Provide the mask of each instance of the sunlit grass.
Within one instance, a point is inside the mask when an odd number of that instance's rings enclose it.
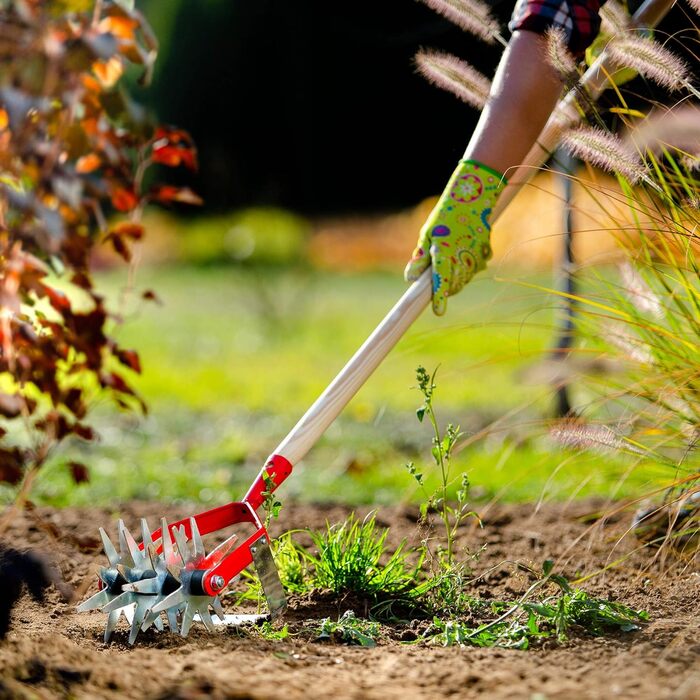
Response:
[[[151,407],[147,418],[121,413],[106,404],[98,407],[96,422],[103,439],[95,445],[71,443],[47,465],[34,491],[35,500],[59,504],[102,503],[129,499],[192,500],[214,503],[240,498],[265,459],[406,288],[398,276],[371,274],[348,276],[299,270],[179,267],[140,270],[135,288],[155,288],[164,305],[143,302],[135,291],[123,309],[125,322],[117,332],[123,346],[140,349],[144,373],[131,379]],[[454,458],[459,470],[468,470],[476,497],[515,500],[632,493],[650,479],[648,469],[619,481],[628,465],[624,458],[594,456],[576,459],[547,442],[544,421],[552,401],[548,387],[521,385],[517,372],[540,358],[550,343],[552,310],[545,294],[483,277],[451,301],[447,320],[423,315],[281,490],[283,498],[386,503],[417,500],[413,482],[402,466],[410,459],[418,465],[429,459],[430,437],[413,417],[420,398],[414,386],[416,366],[439,367],[437,409],[440,420],[456,422],[471,436],[510,411],[512,416],[486,439],[477,440]],[[67,459],[79,459],[91,468],[92,482],[74,488],[63,465]],[[125,279],[110,272],[100,281],[117,303]]]

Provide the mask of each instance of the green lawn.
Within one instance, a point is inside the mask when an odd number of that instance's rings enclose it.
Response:
[[[124,346],[140,349],[144,373],[132,381],[151,407],[147,418],[121,413],[102,401],[95,417],[102,439],[95,445],[70,443],[47,465],[35,490],[35,500],[59,504],[107,502],[134,498],[220,502],[240,498],[260,465],[405,289],[400,277],[381,274],[345,275],[283,269],[254,270],[237,267],[140,269],[135,288],[155,288],[164,305],[142,302],[136,292],[122,309],[125,321],[117,333]],[[550,342],[553,314],[551,298],[523,287],[482,276],[451,302],[448,315],[441,320],[426,312],[399,344],[281,491],[281,497],[385,503],[418,498],[403,464],[412,459],[426,471],[430,452],[430,432],[414,418],[420,395],[413,389],[415,369],[420,363],[430,370],[439,366],[436,404],[441,421],[459,423],[470,436],[503,415],[500,427],[459,454],[456,467],[469,471],[475,497],[513,500],[630,493],[662,475],[609,456],[569,454],[548,443],[545,418],[551,403],[548,387],[523,385],[517,378],[523,368],[538,361]],[[91,467],[92,481],[73,488],[63,465],[67,459],[80,459]],[[99,282],[116,302],[125,282],[124,274],[108,273]]]

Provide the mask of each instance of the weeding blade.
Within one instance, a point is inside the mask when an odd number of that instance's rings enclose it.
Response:
[[[116,628],[121,612],[117,610],[109,613],[104,635],[104,643],[107,644]]]
[[[101,609],[105,612],[109,612],[116,611],[135,602],[135,594],[129,591],[127,591],[119,595]]]
[[[193,545],[194,555],[195,561],[205,556],[205,550],[201,535],[195,517],[190,517],[190,524],[192,536],[191,540]]]
[[[251,552],[256,569],[270,613],[271,617],[275,617],[282,613],[287,607],[286,596],[269,546],[265,540],[261,539],[251,548]]]
[[[189,549],[184,527],[180,527],[172,531],[176,546],[180,556],[183,560],[184,564],[187,564],[189,560]]]
[[[123,591],[152,596],[160,593],[161,587],[160,583],[157,578],[147,578],[129,584],[125,584],[121,587]]]
[[[217,595],[213,600],[211,604],[214,611],[221,621],[223,621],[225,614],[220,598]]]
[[[233,549],[238,538],[236,534],[234,534],[219,545],[206,557],[208,568],[215,566],[217,564]]]
[[[187,597],[183,588],[181,587],[169,595],[152,607],[152,613],[158,613],[167,610],[170,608],[176,608],[186,601]]]
[[[188,602],[182,616],[181,628],[180,629],[180,635],[185,638],[188,634],[192,624],[194,618],[195,610],[194,606]]]
[[[102,540],[104,551],[107,557],[110,566],[115,567],[120,561],[120,557],[105,530],[100,526],[99,531]]]
[[[153,542],[151,533],[149,527],[145,518],[141,518],[140,522],[141,526],[142,536],[143,551],[146,552],[153,546]]]
[[[200,607],[198,610],[200,620],[209,632],[215,632],[215,626],[210,613],[208,609],[208,602],[206,606]]]
[[[179,633],[178,624],[178,620],[177,618],[178,612],[177,608],[169,608],[166,612],[168,623],[171,631],[175,633]]]
[[[124,533],[126,530],[123,520],[119,519],[117,528],[118,530],[119,546],[120,564],[131,567],[135,566],[135,563],[129,549]]]
[[[162,518],[161,522],[162,540],[162,547],[163,557],[166,567],[173,573],[172,567],[176,567],[180,565],[184,565],[184,562],[180,556],[174,550],[170,531],[168,527],[166,518]]]
[[[77,606],[77,612],[84,612],[95,609],[101,608],[105,605],[110,602],[112,595],[107,588],[104,588]]]
[[[148,606],[148,602],[142,598],[138,600],[132,622],[128,641],[129,645],[133,645],[137,637],[149,609]]]
[[[133,622],[134,608],[133,604],[116,610],[109,612],[108,619],[104,635],[104,642],[108,643],[119,621],[121,615],[123,613],[129,624]]]
[[[144,554],[140,549],[134,538],[124,524],[121,520],[119,524],[120,530],[120,542],[123,536],[124,541],[135,567],[141,568],[146,563]]]

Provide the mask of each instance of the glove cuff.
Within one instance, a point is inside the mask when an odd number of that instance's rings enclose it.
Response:
[[[498,192],[507,185],[507,179],[503,174],[479,161],[471,159],[461,159],[458,168],[461,171],[475,172],[480,171],[485,171],[496,178],[498,181]]]

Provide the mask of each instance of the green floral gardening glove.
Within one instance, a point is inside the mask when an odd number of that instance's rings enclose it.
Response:
[[[489,215],[507,181],[501,174],[473,160],[462,160],[459,164],[438,202],[421,230],[417,246],[405,270],[404,276],[407,281],[414,282],[432,263],[433,312],[439,316],[445,313],[448,297],[460,291],[478,271],[483,270],[491,256]]]

